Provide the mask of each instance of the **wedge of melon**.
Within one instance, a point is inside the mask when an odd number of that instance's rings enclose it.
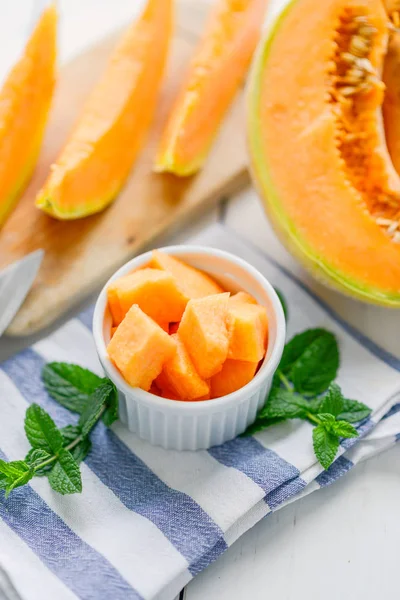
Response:
[[[220,397],[231,393],[241,388],[252,380],[257,370],[258,363],[228,359],[225,362],[220,372],[212,377],[210,381],[211,389],[211,396],[214,398]]]
[[[192,60],[187,77],[177,98],[161,140],[155,165],[155,171],[166,171],[182,176],[191,175],[200,169],[204,162],[225,114],[244,78],[261,31],[267,0],[217,0],[201,41]]]
[[[114,334],[108,345],[107,350],[110,359],[118,369],[127,382],[134,387],[139,387],[147,391],[151,388],[152,383],[161,372],[164,364],[176,353],[176,341],[166,333],[135,304],[130,309]]]
[[[206,380],[220,371],[228,355],[229,341],[228,320],[229,316],[228,309],[229,292],[189,301],[187,305],[178,330],[178,334],[185,346],[192,360],[196,370],[202,379]]]
[[[21,57],[11,70],[0,91],[0,226],[4,223],[27,184],[35,168],[42,141],[54,89],[56,61],[57,17],[55,5],[51,4],[43,12],[29,39]]]
[[[157,384],[163,392],[168,393],[172,391],[175,396],[181,400],[194,400],[202,397],[209,396],[210,388],[209,384],[199,376],[189,355],[184,344],[177,333],[171,336],[175,341],[177,346],[177,350],[170,360],[165,363],[163,369],[162,373],[157,379]]]
[[[115,199],[125,182],[136,158],[143,145],[153,117],[166,62],[172,30],[173,0],[149,0],[142,15],[128,30],[116,48],[102,77],[92,92],[69,139],[55,163],[43,188],[37,196],[36,206],[57,219],[76,219],[101,211]]]
[[[152,254],[152,258],[149,264],[152,268],[164,270],[171,273],[176,279],[182,291],[188,299],[199,298],[206,296],[224,292],[221,286],[208,275],[176,258],[155,249]]]
[[[312,0],[292,0],[276,21],[261,45],[252,69],[248,93],[248,134],[253,176],[272,221],[285,244],[316,276],[340,290],[364,300],[385,305],[400,306],[400,246],[395,235],[400,213],[400,182],[387,151],[382,124],[383,85],[380,77],[388,39],[388,19],[380,0],[336,0],[332,2],[316,2]]]
[[[242,302],[242,303],[229,300],[229,323],[230,333],[228,357],[235,360],[248,361],[257,363],[264,357],[267,345],[268,327],[268,321],[265,307],[257,305]]]
[[[397,28],[390,32],[390,38],[387,53],[385,57],[383,73],[382,78],[386,88],[385,96],[383,106],[383,114],[387,146],[394,166],[398,173],[400,173],[400,33],[398,28],[400,23],[400,5],[394,0],[386,2],[386,6],[389,17]],[[396,228],[395,236],[400,239],[400,233],[399,228]]]
[[[180,320],[187,304],[187,300],[178,287],[175,278],[168,272],[150,268],[145,268],[132,273],[111,283],[107,290],[108,302],[114,325],[119,325],[132,305],[136,304],[149,316],[159,324],[165,331],[169,330],[168,323]]]

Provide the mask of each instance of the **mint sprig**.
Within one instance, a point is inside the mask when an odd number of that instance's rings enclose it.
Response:
[[[37,404],[33,404],[27,409],[25,419],[25,432],[31,447],[24,460],[7,462],[0,459],[0,488],[6,491],[6,498],[12,490],[26,484],[35,476],[47,476],[51,487],[60,494],[70,494],[82,492],[82,483],[79,465],[86,457],[91,448],[90,433],[101,418],[109,427],[118,417],[118,400],[116,388],[109,379],[102,379],[93,373],[76,365],[61,363],[52,363],[45,366],[42,374],[45,387],[51,396],[64,406],[80,414],[79,422],[59,429],[49,414]]]
[[[313,446],[316,457],[322,466],[327,469],[335,459],[340,445],[340,439],[358,437],[358,432],[352,424],[360,422],[369,416],[372,410],[363,403],[345,398],[339,386],[334,383],[340,362],[338,345],[334,335],[323,328],[307,330],[293,337],[285,346],[281,361],[275,375],[269,396],[264,407],[259,412],[256,421],[246,430],[245,435],[251,435],[289,419],[299,419],[306,420],[315,425],[313,432]]]

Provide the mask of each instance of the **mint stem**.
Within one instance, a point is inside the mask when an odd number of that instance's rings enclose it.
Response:
[[[285,375],[280,371],[278,371],[278,375],[281,381],[286,389],[291,392],[293,391],[292,386],[291,386],[289,381]]]
[[[84,440],[87,437],[80,434],[69,444],[63,449],[69,451],[71,450]],[[41,463],[35,468],[35,472],[50,464],[54,463],[58,459],[58,455],[56,454],[51,457],[52,458],[47,459]],[[96,423],[99,421],[106,409],[106,406],[103,406]]]
[[[318,417],[309,412],[307,412],[306,415],[308,419],[312,422],[313,422],[318,425],[320,424],[320,421]]]

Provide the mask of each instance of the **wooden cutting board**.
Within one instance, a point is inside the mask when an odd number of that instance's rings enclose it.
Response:
[[[7,333],[13,336],[22,336],[36,332],[47,326],[104,283],[112,272],[137,253],[155,237],[192,220],[197,213],[247,182],[243,96],[239,95],[222,128],[204,170],[195,178],[181,179],[168,175],[157,175],[152,172],[152,163],[160,133],[191,54],[204,18],[204,7],[200,1],[187,0],[179,5],[176,33],[158,110],[147,146],[136,163],[130,178],[123,191],[113,204],[101,214],[71,222],[63,222],[52,219],[34,207],[34,199],[78,114],[88,93],[98,78],[117,39],[119,34],[104,40],[62,68],[44,146],[34,177],[20,202],[0,233],[0,268],[38,248],[45,249],[45,258],[33,288]]]

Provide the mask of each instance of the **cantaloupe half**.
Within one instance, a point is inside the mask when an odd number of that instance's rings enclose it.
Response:
[[[136,158],[143,145],[154,115],[158,94],[162,81],[172,32],[173,10],[173,0],[149,0],[142,15],[127,31],[115,49],[102,77],[91,93],[72,133],[56,162],[52,165],[50,174],[43,188],[37,196],[36,205],[45,212],[61,220],[81,218],[100,211],[115,199],[125,182]]]
[[[35,168],[42,141],[54,89],[56,60],[57,26],[57,13],[53,3],[42,12],[21,56],[8,75],[0,91],[0,227],[4,222],[27,184]]]
[[[400,215],[400,182],[387,150],[382,121],[382,107],[384,88],[380,76],[388,40],[388,19],[381,0],[333,0],[325,3],[312,0],[293,0],[283,11],[266,36],[254,61],[248,92],[248,134],[253,176],[272,221],[287,247],[318,277],[342,291],[369,302],[400,307],[400,247],[397,234]]]
[[[245,76],[253,53],[260,36],[267,0],[217,0],[199,45],[195,51],[188,73],[177,98],[162,136],[155,163],[155,170],[159,172],[170,172],[180,176],[192,175],[202,167],[225,114]]]

